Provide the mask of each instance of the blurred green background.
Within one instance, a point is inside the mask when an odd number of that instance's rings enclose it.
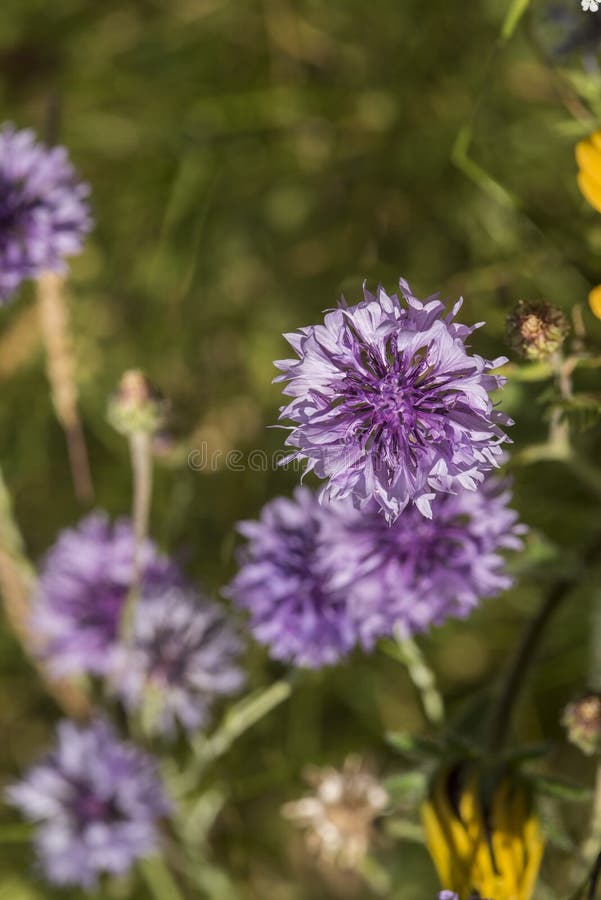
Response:
[[[272,383],[272,360],[287,355],[281,333],[316,321],[344,290],[349,301],[359,297],[363,279],[392,288],[402,274],[420,297],[438,290],[452,299],[465,294],[464,320],[488,322],[473,340],[477,353],[502,355],[505,317],[519,297],[545,297],[568,312],[580,303],[590,346],[600,343],[601,327],[585,306],[589,287],[601,280],[601,220],[577,194],[573,145],[588,127],[573,116],[577,93],[599,93],[601,78],[574,54],[563,82],[542,58],[544,3],[489,63],[508,4],[493,0],[458,5],[441,0],[329,0],[103,0],[4,0],[0,14],[0,116],[66,143],[78,169],[91,185],[96,229],[73,266],[69,287],[82,415],[90,452],[98,505],[117,515],[130,510],[130,475],[126,442],[106,424],[106,402],[125,368],[142,367],[172,402],[172,448],[158,462],[151,531],[162,546],[181,554],[191,574],[215,594],[234,572],[235,522],[257,515],[264,502],[293,488],[298,476],[293,471],[191,471],[185,453],[205,442],[209,450],[278,451],[284,434],[273,428],[282,395]],[[258,725],[223,759],[216,776],[232,794],[212,838],[213,858],[230,871],[243,898],[289,900],[372,896],[359,882],[320,875],[303,851],[298,835],[279,819],[279,807],[302,792],[301,769],[308,762],[339,764],[350,750],[365,752],[385,775],[403,767],[382,738],[387,729],[425,729],[419,703],[402,667],[380,652],[302,679],[291,700]],[[452,712],[491,686],[540,594],[541,583],[565,564],[599,524],[599,501],[561,464],[542,463],[516,471],[516,504],[531,530],[529,558],[543,557],[546,569],[462,623],[452,623],[423,638]],[[32,559],[38,559],[62,528],[84,515],[73,494],[63,435],[52,410],[32,289],[0,313],[0,458]],[[548,768],[590,784],[593,767],[563,742],[558,711],[586,683],[589,588],[573,596],[554,623],[518,716],[521,738],[554,740]],[[0,780],[12,778],[43,749],[58,714],[7,628],[0,634]],[[433,897],[437,881],[423,847],[382,837],[378,857],[393,875],[395,898]],[[55,897],[30,871],[28,847],[1,842],[14,816],[5,810],[0,822],[0,899]],[[512,434],[518,449],[545,439],[543,383],[510,382],[501,403],[517,422]],[[452,165],[452,147],[459,129],[471,120],[478,101],[472,155],[520,204],[504,203]],[[258,647],[248,651],[253,684],[266,684],[280,672]],[[556,850],[545,863],[545,878],[560,890],[565,857]],[[579,433],[580,449],[595,461],[600,449],[598,429]],[[576,837],[583,814],[567,809],[564,827]],[[582,389],[595,391],[594,369]]]

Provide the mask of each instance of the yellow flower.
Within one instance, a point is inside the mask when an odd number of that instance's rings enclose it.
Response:
[[[537,817],[533,811],[529,792],[523,782],[507,775],[497,780],[494,789],[486,795],[482,773],[472,767],[457,766],[440,772],[433,783],[430,795],[422,810],[428,848],[443,886],[456,892],[465,900],[474,892],[485,898],[496,900],[529,900],[533,892],[544,848]]]
[[[592,289],[589,295],[589,305],[593,313],[596,317],[601,319],[601,284]]]
[[[578,184],[581,192],[585,198],[597,211],[601,213],[601,131],[596,131],[586,139],[579,142],[576,147],[576,158],[579,169],[578,176]]]

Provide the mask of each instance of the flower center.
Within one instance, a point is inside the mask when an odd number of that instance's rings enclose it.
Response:
[[[72,810],[81,827],[95,823],[112,821],[118,818],[118,814],[111,799],[100,797],[96,794],[87,786],[81,784],[77,786],[77,793],[73,803]]]
[[[8,239],[18,237],[23,230],[23,216],[36,206],[36,201],[28,201],[23,197],[20,185],[0,177],[0,244],[6,243]]]

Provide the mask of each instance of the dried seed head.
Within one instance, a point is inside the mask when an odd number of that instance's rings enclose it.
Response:
[[[284,816],[305,829],[307,845],[318,857],[323,864],[353,869],[358,867],[368,852],[373,836],[373,822],[389,802],[387,793],[362,759],[352,755],[346,759],[341,770],[328,767],[321,769],[314,768],[307,770],[306,779],[313,789],[313,793],[295,802],[286,804],[283,809]]]

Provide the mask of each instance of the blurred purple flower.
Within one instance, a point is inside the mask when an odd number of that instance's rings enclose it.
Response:
[[[467,617],[483,599],[493,597],[511,586],[502,550],[520,550],[525,528],[518,523],[518,514],[509,507],[511,493],[505,482],[490,476],[478,491],[461,490],[456,494],[443,494],[435,504],[433,519],[425,519],[414,506],[409,508],[389,527],[374,504],[362,514],[357,513],[347,521],[347,539],[352,545],[367,574],[355,584],[350,602],[356,619],[360,621],[363,610],[370,610],[369,626],[375,633],[407,636],[441,624],[451,617]]]
[[[79,726],[68,720],[58,725],[57,741],[54,749],[28,772],[22,781],[8,788],[6,792],[8,802],[17,807],[28,820],[38,823],[35,844],[41,869],[49,881],[58,885],[79,885],[85,888],[94,887],[100,873],[124,874],[136,859],[152,854],[158,846],[157,821],[168,812],[168,804],[152,759],[133,745],[120,741],[106,722],[98,721],[86,726]]]
[[[277,498],[264,506],[259,520],[240,523],[239,530],[249,541],[240,554],[241,568],[227,590],[238,605],[249,612],[251,631],[259,642],[267,645],[273,658],[311,668],[332,664],[352,649],[357,642],[357,627],[349,608],[349,593],[359,572],[359,565],[350,547],[338,535],[347,510],[341,509],[341,514],[331,505],[320,505],[314,493],[306,488],[297,488],[293,499]]]
[[[288,459],[306,459],[308,470],[327,480],[321,496],[333,500],[351,496],[355,505],[362,509],[373,499],[389,521],[394,521],[408,504],[414,503],[424,516],[432,516],[430,504],[437,494],[461,489],[475,490],[486,472],[497,466],[506,436],[500,426],[511,422],[494,408],[488,392],[502,386],[504,379],[486,373],[506,361],[503,357],[492,361],[467,353],[466,341],[475,328],[453,322],[462,302],[458,301],[449,315],[436,295],[422,303],[412,295],[407,281],[399,281],[404,302],[378,288],[376,297],[364,288],[364,301],[348,308],[343,300],[341,308],[326,313],[324,325],[309,326],[286,336],[299,358],[276,361],[276,366],[284,372],[274,380],[288,382],[283,392],[294,399],[281,410],[280,418],[295,422],[286,443],[296,449]]]
[[[47,658],[55,674],[61,675],[74,672],[105,673],[110,651],[117,639],[121,612],[132,584],[134,568],[134,535],[128,520],[121,520],[112,525],[103,513],[92,513],[75,528],[64,531],[47,555],[43,565],[32,617],[32,626],[42,639]],[[177,567],[160,553],[151,542],[146,541],[141,552],[141,589],[154,588],[165,590],[182,582],[182,577]]]
[[[236,693],[244,683],[244,674],[235,661],[242,648],[241,641],[219,607],[193,591],[182,587],[158,588],[149,587],[143,593],[136,607],[132,635],[129,642],[119,644],[114,649],[108,675],[114,690],[123,700],[128,709],[142,709],[149,730],[173,735],[178,720],[186,730],[194,730],[206,724],[211,704],[218,696]]]
[[[468,615],[479,601],[511,586],[501,550],[520,548],[523,528],[517,522],[517,514],[508,507],[510,494],[497,479],[489,478],[478,492],[462,490],[457,494],[443,494],[435,506],[433,520],[425,519],[415,507],[409,507],[389,526],[374,502],[362,512],[354,509],[350,500],[320,504],[316,495],[307,488],[298,488],[293,499],[275,499],[265,506],[258,521],[241,523],[239,530],[249,541],[240,554],[240,570],[228,589],[235,602],[250,613],[250,628],[257,640],[268,646],[271,657],[314,669],[335,662],[357,645],[369,650],[379,637],[396,634],[408,635],[441,623],[450,617]]]
[[[87,185],[79,182],[64,147],[48,148],[36,142],[34,133],[30,130],[17,131],[11,124],[4,124],[0,129],[0,304],[6,302],[25,279],[36,277],[45,270],[61,272],[65,269],[64,258],[80,251],[84,237],[90,230],[92,225],[87,199],[89,191]]]

